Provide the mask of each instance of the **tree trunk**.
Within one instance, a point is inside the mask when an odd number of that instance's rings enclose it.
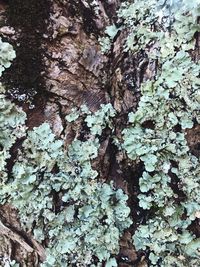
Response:
[[[117,0],[104,1],[98,0],[92,5],[93,1],[75,0],[57,0],[53,1],[47,0],[9,0],[0,2],[0,32],[3,39],[9,41],[15,48],[17,56],[10,68],[4,72],[2,81],[7,89],[7,97],[22,107],[27,115],[26,125],[30,129],[46,121],[50,123],[55,134],[65,139],[66,145],[71,143],[75,136],[80,136],[84,125],[71,126],[66,123],[65,116],[70,113],[72,108],[86,104],[92,112],[97,111],[101,104],[111,103],[119,114],[115,120],[115,134],[121,139],[121,131],[126,125],[128,112],[136,110],[140,96],[140,84],[156,74],[156,62],[148,59],[141,53],[134,55],[130,52],[123,52],[123,46],[128,33],[119,31],[114,38],[110,52],[106,54],[102,54],[98,39],[104,35],[105,27],[113,23],[117,24],[117,10],[123,1]],[[100,155],[93,164],[100,174],[100,178],[106,181],[113,180],[116,187],[124,189],[129,195],[129,204],[134,222],[131,228],[125,234],[121,241],[121,249],[117,257],[120,267],[137,266],[147,266],[142,255],[136,253],[130,241],[131,235],[135,230],[136,224],[145,218],[145,211],[141,218],[137,213],[138,205],[137,194],[139,190],[139,179],[143,170],[142,164],[138,163],[130,165],[125,155],[118,151],[113,144],[110,131],[106,129],[101,144]],[[0,227],[1,238],[0,251],[0,256],[7,255],[21,264],[20,266],[39,266],[39,262],[45,257],[43,248],[38,242],[34,240],[31,234],[22,230],[16,210],[9,205],[2,205],[0,212],[0,217],[4,226]],[[199,154],[199,139],[195,137],[199,131],[199,125],[189,131],[188,142],[192,150]],[[17,151],[21,144],[13,146],[12,157],[9,161],[8,168],[12,169]]]

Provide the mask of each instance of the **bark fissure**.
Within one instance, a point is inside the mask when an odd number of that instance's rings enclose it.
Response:
[[[16,51],[17,56],[10,68],[6,70],[3,77],[3,81],[6,86],[8,93],[11,97],[23,102],[26,100],[32,101],[37,94],[42,95],[45,87],[45,82],[42,73],[45,69],[43,58],[45,40],[44,35],[48,29],[48,23],[51,7],[51,1],[45,0],[38,1],[34,0],[8,0],[7,17],[7,22],[9,26],[13,27],[16,32],[17,40],[12,43]]]

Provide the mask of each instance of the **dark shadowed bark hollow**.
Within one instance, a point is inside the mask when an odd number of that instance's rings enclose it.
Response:
[[[83,136],[86,131],[84,125],[80,125],[75,128],[66,124],[64,117],[69,113],[72,107],[85,104],[93,111],[97,111],[101,104],[111,102],[119,114],[115,122],[115,133],[120,139],[120,133],[126,123],[128,112],[136,109],[140,96],[140,84],[156,73],[156,64],[148,59],[142,54],[133,55],[128,52],[123,52],[123,45],[127,34],[119,31],[113,42],[111,52],[106,55],[101,54],[98,38],[103,35],[106,26],[116,21],[116,12],[122,1],[118,0],[104,1],[98,0],[99,14],[95,14],[94,10],[90,4],[91,1],[73,0],[62,1],[56,0],[12,0],[0,1],[0,27],[10,26],[14,31],[1,31],[2,38],[12,43],[18,55],[10,68],[4,72],[2,81],[7,89],[7,97],[22,106],[28,117],[26,124],[30,129],[46,121],[50,123],[56,136],[64,136],[67,145],[73,140],[74,136]],[[139,178],[143,170],[143,164],[130,164],[125,155],[120,154],[112,142],[109,129],[106,129],[102,138],[99,158],[93,163],[100,174],[100,178],[104,180],[113,180],[116,186],[125,190],[129,195],[129,203],[134,221],[133,226],[125,234],[121,241],[121,249],[117,258],[119,266],[123,267],[136,266],[147,266],[142,261],[143,255],[137,254],[130,242],[130,233],[133,233],[137,224],[146,220],[150,214],[143,212],[139,217],[137,212],[139,208],[137,199]],[[37,242],[33,240],[30,233],[22,231],[16,212],[12,207],[6,205],[1,207],[0,212],[1,221],[14,233],[21,237],[26,246],[16,240],[16,236],[11,239],[2,234],[1,238],[5,240],[6,247],[0,248],[0,257],[6,249],[11,258],[21,262],[21,266],[39,266],[39,262],[43,256],[43,249]],[[187,137],[192,153],[199,156],[200,151],[199,126],[195,126],[194,129],[189,130]],[[12,157],[8,163],[8,170],[13,165],[17,151],[21,144],[19,141],[12,149]],[[199,233],[199,229],[194,225],[195,231]]]

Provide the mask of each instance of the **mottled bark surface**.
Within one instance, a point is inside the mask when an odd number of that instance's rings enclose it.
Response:
[[[98,41],[98,39],[103,33],[106,26],[116,21],[116,11],[120,4],[120,0],[98,1],[98,9],[91,6],[90,1],[79,0],[55,1],[42,0],[38,1],[32,0],[0,1],[0,33],[2,38],[12,43],[18,54],[11,68],[4,73],[2,80],[7,89],[7,96],[21,106],[27,113],[27,125],[30,129],[46,121],[50,123],[56,135],[63,137],[68,145],[77,136],[84,135],[85,131],[84,125],[77,125],[73,128],[70,124],[67,124],[64,118],[70,111],[72,107],[86,104],[92,111],[96,111],[103,103],[111,102],[119,114],[115,122],[115,133],[120,139],[120,133],[127,120],[127,115],[130,110],[134,110],[137,106],[140,95],[139,89],[141,82],[154,75],[156,70],[155,62],[150,61],[141,54],[134,56],[130,53],[122,51],[126,33],[119,32],[115,38],[111,51],[108,55],[102,55]],[[127,231],[121,241],[121,249],[118,258],[121,267],[136,266],[146,266],[142,255],[136,254],[130,240],[136,225],[146,219],[147,214],[143,213],[143,217],[139,219],[137,214],[138,206],[137,200],[138,186],[138,180],[143,170],[142,164],[130,165],[125,155],[118,151],[112,143],[109,130],[104,130],[99,157],[93,164],[100,174],[102,180],[114,180],[116,186],[124,189],[130,195],[129,202],[134,220],[133,228]],[[16,239],[16,235],[12,238],[0,232],[0,257],[5,254],[21,263],[21,266],[38,266],[43,255],[43,251],[39,244],[31,238],[31,233],[22,231],[16,211],[11,207],[7,205],[0,208],[0,216],[2,223],[14,233],[22,237],[23,243]],[[199,156],[200,142],[198,135],[200,130],[198,126],[188,132],[188,143],[193,153]],[[13,149],[13,156],[8,164],[12,166],[19,143]]]

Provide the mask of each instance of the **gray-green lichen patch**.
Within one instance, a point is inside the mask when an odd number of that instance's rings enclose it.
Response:
[[[2,76],[2,73],[5,69],[10,67],[11,66],[11,62],[16,56],[16,54],[14,50],[13,49],[12,45],[6,42],[3,42],[1,38],[0,39],[0,76]]]
[[[12,178],[7,181],[1,194],[9,197],[9,201],[19,210],[20,220],[26,230],[33,228],[33,232],[36,239],[43,242],[48,236],[47,248],[47,259],[43,266],[61,266],[77,264],[81,266],[85,266],[95,264],[93,256],[97,257],[99,262],[106,261],[110,261],[111,255],[117,254],[119,250],[119,241],[124,229],[130,226],[131,221],[128,217],[131,210],[126,205],[127,197],[121,189],[115,190],[112,184],[100,184],[96,178],[98,174],[91,166],[90,160],[97,157],[99,144],[97,139],[82,142],[78,140],[74,140],[68,150],[64,151],[62,140],[57,140],[46,122],[39,127],[28,133],[27,138],[24,142],[13,169]]]
[[[116,260],[111,257],[119,252],[119,241],[124,230],[132,223],[129,217],[130,210],[126,203],[128,198],[121,189],[116,190],[112,184],[101,184],[97,179],[98,173],[92,168],[91,160],[98,156],[99,140],[94,137],[83,142],[75,139],[68,148],[64,150],[64,141],[56,138],[47,122],[26,133],[26,128],[24,124],[26,116],[22,110],[5,98],[3,86],[1,89],[1,110],[0,125],[1,133],[0,137],[1,151],[1,181],[0,198],[2,203],[10,202],[18,209],[21,223],[25,231],[32,230],[35,238],[41,242],[47,242],[47,258],[42,266],[72,266],[76,264],[82,266],[99,266],[105,261],[107,266],[117,266]],[[108,103],[93,115],[86,107],[82,107],[82,112],[90,113],[87,118],[88,127],[91,127],[91,134],[100,134],[109,122],[109,118],[115,115],[114,109]],[[10,150],[17,138],[26,137],[14,160],[14,165],[9,176],[6,163],[10,156]]]
[[[190,129],[199,122],[200,107],[199,88],[199,65],[192,60],[190,54],[195,44],[194,35],[199,28],[196,17],[200,7],[199,1],[181,1],[177,2],[173,1],[167,2],[151,0],[146,6],[144,1],[135,1],[131,4],[124,3],[119,12],[119,17],[123,18],[125,27],[129,30],[129,36],[125,45],[125,49],[137,53],[142,50],[151,58],[157,61],[157,72],[155,76],[141,85],[142,95],[136,112],[129,113],[129,127],[123,130],[124,147],[129,158],[133,160],[141,160],[144,164],[145,170],[139,181],[140,189],[140,194],[138,195],[139,205],[143,210],[152,210],[151,217],[145,224],[139,226],[134,234],[133,239],[136,249],[141,250],[149,249],[150,253],[149,258],[152,266],[172,266],[175,262],[176,266],[198,266],[200,262],[199,248],[200,244],[199,237],[187,230],[193,222],[199,219],[200,201],[198,195],[199,189],[199,159],[190,153],[185,134],[185,129]]]
[[[25,134],[26,129],[25,124],[26,115],[23,111],[8,100],[6,100],[5,96],[4,92],[5,93],[4,89],[2,85],[0,85],[0,173],[1,183],[3,183],[7,177],[7,172],[6,168],[7,160],[11,157],[10,152],[11,147],[13,146],[18,138],[22,138]]]
[[[104,128],[109,127],[110,129],[114,128],[112,126],[111,119],[116,116],[116,112],[115,110],[110,103],[106,104],[101,104],[100,109],[93,113],[84,105],[81,106],[80,109],[74,108],[70,114],[65,117],[65,119],[69,122],[75,121],[75,120],[79,118],[79,116],[85,116],[84,122],[88,125],[87,126],[90,130],[91,135],[101,135]]]

